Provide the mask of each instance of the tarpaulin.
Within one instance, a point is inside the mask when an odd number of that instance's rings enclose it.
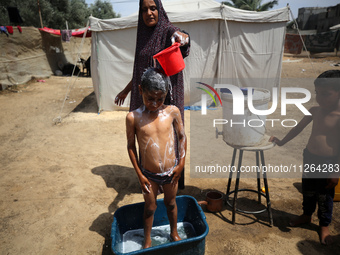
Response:
[[[86,36],[84,37],[91,37],[91,34],[90,27],[83,27],[85,28],[74,29],[70,30],[72,31],[72,36],[81,37],[82,37],[85,32],[86,32]],[[54,29],[45,27],[43,28],[39,28],[40,31],[43,31],[52,34],[57,35],[61,35],[61,30],[59,29]]]

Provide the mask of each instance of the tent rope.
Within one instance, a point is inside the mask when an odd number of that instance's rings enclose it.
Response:
[[[73,76],[75,71],[76,65],[74,65],[73,70],[71,75],[71,79],[69,80],[64,99],[59,113],[58,117],[57,117],[53,119],[54,124],[58,124],[61,123],[62,119],[61,115],[67,99],[68,100],[69,98],[69,94],[70,92],[73,88],[76,81],[79,76],[79,71],[76,77],[74,76]],[[85,39],[87,32],[89,28],[89,19],[87,22],[86,29],[83,35],[83,36],[77,56],[74,63],[77,63],[77,61],[80,57],[81,52]],[[72,77],[75,77],[73,82],[72,86],[70,86],[71,84]]]

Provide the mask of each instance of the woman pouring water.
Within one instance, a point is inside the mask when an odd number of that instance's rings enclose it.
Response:
[[[134,64],[133,75],[132,79],[122,91],[115,97],[115,103],[119,106],[123,104],[129,92],[131,91],[130,109],[128,110],[132,111],[138,108],[142,105],[142,98],[137,87],[140,83],[143,72],[149,67],[153,66],[154,64],[153,56],[159,52],[170,46],[175,42],[179,42],[182,46],[180,47],[183,58],[189,55],[190,45],[189,35],[187,33],[172,25],[162,5],[161,0],[140,0],[139,5],[139,13],[137,33],[137,39]],[[179,71],[179,73],[170,77],[172,87],[166,97],[165,104],[170,105],[174,105],[178,107],[181,113],[183,124],[184,122],[184,90],[183,73]],[[184,170],[181,178],[179,181],[179,189],[184,189]],[[157,62],[157,67],[161,68],[161,67]]]

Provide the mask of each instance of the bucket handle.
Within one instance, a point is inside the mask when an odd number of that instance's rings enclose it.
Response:
[[[203,200],[204,201],[199,201],[197,202],[200,206],[205,205],[207,206],[208,204],[208,202]]]

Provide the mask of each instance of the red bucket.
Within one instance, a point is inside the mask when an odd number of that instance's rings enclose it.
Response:
[[[153,56],[153,58],[158,60],[164,71],[167,76],[171,76],[176,74],[183,70],[185,68],[185,64],[180,50],[179,48],[180,44],[178,43],[174,43],[173,45],[167,48]]]

